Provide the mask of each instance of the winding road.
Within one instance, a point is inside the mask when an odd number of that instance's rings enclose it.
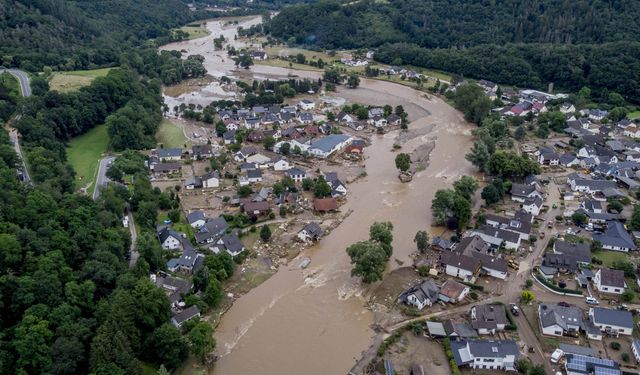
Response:
[[[27,183],[30,182],[30,178],[25,160],[23,156],[19,141],[20,136],[17,130],[11,127],[9,122],[7,125],[10,138],[16,153],[22,161],[22,180]],[[27,97],[31,96],[31,92],[30,81],[27,73],[23,71],[15,69],[0,69],[0,73],[7,72],[17,78],[20,85],[21,93],[23,97]],[[20,119],[21,115],[19,114],[14,118]]]

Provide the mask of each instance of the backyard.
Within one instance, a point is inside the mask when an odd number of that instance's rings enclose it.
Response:
[[[99,77],[106,76],[112,68],[102,68],[104,69],[87,70],[63,72],[59,72],[53,73],[49,81],[50,90],[55,90],[63,93],[77,90],[84,86],[88,86],[95,78]]]
[[[107,151],[109,142],[106,125],[98,125],[86,133],[70,140],[67,150],[68,160],[76,173],[76,188],[84,187],[91,183],[87,192],[92,193],[94,186],[93,181],[95,177],[99,161],[103,153]]]
[[[187,140],[183,132],[182,128],[167,119],[163,119],[160,125],[156,134],[156,139],[159,144],[162,144],[163,148],[183,147]]]

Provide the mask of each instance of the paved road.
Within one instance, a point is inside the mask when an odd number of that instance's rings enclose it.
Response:
[[[128,213],[129,227],[131,235],[131,239],[132,241],[130,247],[130,254],[129,265],[131,268],[134,267],[139,257],[139,253],[136,251],[135,247],[137,239],[137,233],[133,215],[130,209],[127,210]]]
[[[113,162],[116,158],[113,156],[108,156],[103,158],[99,161],[98,172],[96,177],[95,186],[92,197],[95,201],[99,197],[101,188],[105,187],[110,180],[107,178],[106,173],[108,169],[109,163]]]
[[[10,123],[7,124],[9,132],[10,138],[14,147],[16,153],[22,161],[23,167],[22,165],[23,181],[28,183],[30,180],[30,178],[25,160],[23,156],[21,148],[19,142],[19,135],[16,129],[10,127]],[[0,73],[7,72],[17,78],[19,82],[22,96],[27,97],[31,96],[31,90],[29,78],[27,73],[23,71],[15,69],[0,69]],[[19,120],[21,115],[17,115],[15,120]]]

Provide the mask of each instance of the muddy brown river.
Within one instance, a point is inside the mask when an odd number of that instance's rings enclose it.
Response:
[[[312,258],[310,266],[305,270],[298,269],[299,259],[281,268],[273,277],[237,300],[223,318],[215,334],[219,359],[211,374],[311,375],[346,374],[370,343],[374,333],[370,327],[373,321],[373,313],[365,308],[366,287],[350,276],[350,261],[345,250],[351,243],[368,238],[368,227],[375,221],[391,221],[394,226],[394,252],[388,268],[398,267],[397,260],[406,264],[411,261],[410,254],[416,250],[412,238],[418,230],[431,228],[430,203],[437,189],[450,186],[458,177],[475,173],[464,157],[471,144],[471,125],[465,122],[461,114],[438,98],[425,98],[424,93],[393,83],[362,79],[359,89],[340,89],[335,95],[348,101],[376,105],[403,105],[409,114],[411,131],[415,136],[403,144],[403,152],[410,152],[417,147],[435,140],[428,167],[415,176],[412,182],[404,185],[398,181],[392,149],[398,135],[397,131],[373,137],[372,144],[365,149],[367,177],[351,184],[347,203],[341,208],[342,212],[352,212],[338,227],[316,245],[300,254]],[[167,45],[162,49],[178,49],[205,56],[207,69],[215,76],[235,76],[235,67],[222,52],[211,51],[214,37],[223,33],[228,40],[233,40],[235,28],[223,27],[223,21],[213,21],[206,24],[213,35],[200,39]],[[260,78],[276,78],[294,74],[301,77],[318,78],[320,73],[257,65],[250,68],[254,76]],[[246,27],[261,21],[259,17],[243,18],[239,25]],[[200,92],[193,92],[184,97],[200,98]]]

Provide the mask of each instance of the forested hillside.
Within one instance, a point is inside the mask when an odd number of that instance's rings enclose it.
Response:
[[[209,13],[190,11],[181,0],[111,0],[89,1],[47,0],[0,0],[0,65],[21,67],[27,70],[41,70],[43,66],[49,66],[56,70],[67,70],[86,69],[109,64],[117,63],[119,55],[125,49],[136,46],[150,39],[168,40],[170,29],[213,14]]]
[[[631,101],[640,102],[640,34],[636,31],[640,25],[640,8],[635,0],[610,1],[502,0],[488,1],[438,0],[401,0],[391,2],[361,1],[345,5],[335,1],[325,1],[315,4],[290,6],[272,19],[267,28],[272,35],[290,43],[322,48],[366,48],[379,47],[376,59],[388,64],[407,64],[443,70],[474,78],[482,78],[513,85],[543,88],[552,81],[560,89],[577,90],[584,86],[591,86],[596,95],[606,90],[619,92]]]

